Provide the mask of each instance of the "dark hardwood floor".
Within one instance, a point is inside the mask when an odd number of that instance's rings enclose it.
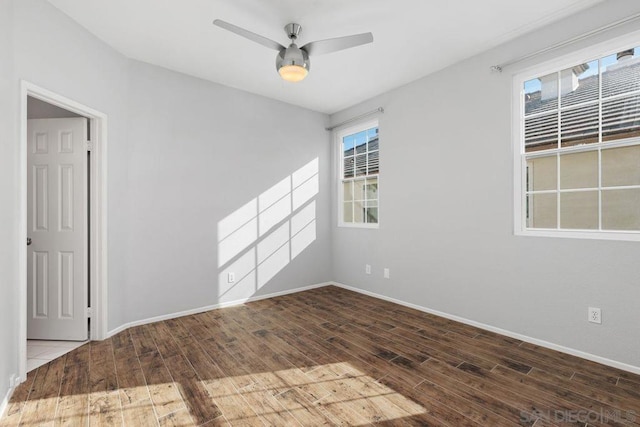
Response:
[[[29,373],[27,380],[15,391],[0,426],[84,426],[88,425],[111,426],[269,425],[280,426],[308,425],[465,426],[640,425],[640,376],[331,286],[128,329],[105,341],[91,342]]]

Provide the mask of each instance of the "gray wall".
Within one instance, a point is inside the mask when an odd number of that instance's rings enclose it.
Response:
[[[502,74],[489,72],[489,67],[526,54],[638,12],[640,8],[636,1],[609,1],[578,15],[332,116],[333,124],[380,106],[387,110],[380,118],[381,163],[380,194],[380,229],[372,230],[335,227],[333,235],[334,276],[338,282],[514,332],[640,367],[638,340],[640,288],[640,246],[637,242],[521,237],[513,236],[513,144],[511,133],[512,74],[533,63],[551,58],[560,52],[508,68]],[[603,324],[597,325],[586,322],[588,305],[602,308]],[[599,40],[640,28],[637,24],[599,36]],[[373,275],[364,275],[365,262],[373,265]],[[385,266],[391,269],[391,279],[382,279]],[[572,49],[588,45],[583,42]]]
[[[18,372],[18,278],[17,253],[23,242],[18,242],[18,141],[19,80],[23,79],[108,114],[108,272],[109,278],[108,327],[110,331],[130,322],[252,296],[282,291],[331,280],[330,233],[330,176],[329,135],[324,129],[327,116],[129,60],[98,40],[44,0],[0,1],[0,214],[0,277],[3,293],[0,302],[0,401],[7,393],[10,375]],[[299,210],[313,207],[315,239],[297,257],[291,255],[297,236],[283,242],[266,233],[220,268],[218,261],[217,223],[316,158],[319,170],[312,178],[319,189]],[[228,265],[244,269],[235,286],[218,283]],[[275,253],[252,272],[247,270],[247,253]],[[278,222],[277,230],[296,226],[296,221],[288,216]],[[263,277],[252,281],[251,273]]]
[[[17,183],[17,146],[13,144],[17,109],[16,97],[17,93],[12,67],[11,28],[11,10],[12,6],[11,2],[0,1],[0,288],[2,292],[0,299],[0,403],[7,393],[10,376],[17,372],[18,358],[17,349],[18,335],[17,308],[18,290],[15,285],[18,279],[17,264],[17,215],[16,208],[19,199],[13,190]]]
[[[124,248],[126,260],[125,288],[127,297],[125,303],[126,321],[130,321],[324,282],[331,279],[330,252],[330,152],[328,132],[324,131],[324,115],[182,75],[139,62],[130,62],[130,75],[127,168],[129,172],[129,184],[126,192],[127,220],[127,238]],[[316,240],[298,257],[287,264],[274,279],[258,289],[251,271],[238,265],[230,269],[238,279],[234,285],[226,284],[226,275],[217,281],[224,268],[254,249],[271,234],[266,233],[223,265],[218,265],[219,245],[218,223],[317,157],[319,162],[319,192],[316,196]]]

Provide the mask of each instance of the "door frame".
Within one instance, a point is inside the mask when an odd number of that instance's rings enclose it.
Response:
[[[19,372],[21,381],[26,381],[27,343],[27,248],[26,244],[28,204],[27,199],[27,142],[28,138],[27,125],[27,97],[30,96],[86,117],[90,120],[91,152],[89,168],[90,192],[88,203],[90,211],[89,249],[91,306],[92,310],[90,331],[92,340],[101,340],[107,338],[107,292],[108,288],[107,247],[107,115],[73,100],[21,79],[20,102],[19,175],[19,240],[21,244],[18,256],[19,275]]]

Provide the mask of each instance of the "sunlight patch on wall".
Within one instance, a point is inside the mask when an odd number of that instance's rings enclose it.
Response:
[[[292,217],[291,222],[291,258],[294,259],[316,239],[316,221],[315,217],[316,207],[314,200]]]
[[[319,192],[319,159],[316,158],[248,202],[218,223],[218,296],[227,295],[234,298],[244,298],[251,295],[271,280],[316,240],[316,205],[315,198]],[[229,283],[229,273],[233,273],[235,279],[233,283]]]
[[[218,236],[219,240],[218,249],[218,266],[220,267],[257,240],[257,219],[256,215],[257,207],[257,200],[253,199],[233,213],[218,223]]]
[[[291,214],[291,179],[288,177],[282,181],[263,193],[258,197],[259,211],[258,221],[259,235],[262,236],[279,223]]]

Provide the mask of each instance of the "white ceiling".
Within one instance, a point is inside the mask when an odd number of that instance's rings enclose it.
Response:
[[[53,4],[98,37],[128,57],[321,112],[332,113],[414,80],[556,20],[591,6],[603,0],[338,0],[48,0]],[[373,44],[311,58],[311,72],[303,82],[295,84],[282,81],[275,69],[276,52],[212,25],[217,17],[284,44],[288,41],[282,27],[289,22],[300,23],[303,29],[298,45],[311,41],[371,31],[374,36]]]

